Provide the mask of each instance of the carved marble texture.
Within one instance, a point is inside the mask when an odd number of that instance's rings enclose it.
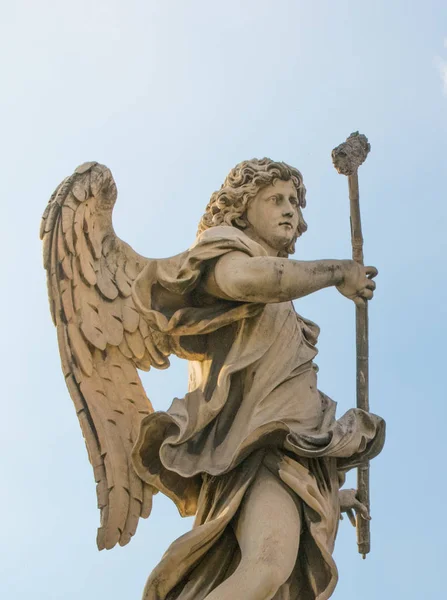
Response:
[[[49,202],[41,224],[51,312],[56,326],[63,372],[79,419],[96,480],[101,520],[97,541],[100,549],[130,542],[140,518],[150,515],[152,494],[160,492],[172,499],[183,516],[195,515],[194,528],[171,545],[145,585],[144,600],[325,600],[331,596],[338,578],[332,556],[341,510],[369,516],[353,490],[340,490],[346,471],[379,454],[384,442],[384,420],[357,407],[336,419],[335,402],[318,389],[316,364],[318,326],[297,314],[291,301],[331,286],[355,303],[373,298],[375,269],[349,260],[296,261],[289,258],[300,235],[308,229],[302,214],[305,204],[305,189],[300,171],[282,163],[256,159],[238,164],[210,199],[193,245],[179,255],[164,259],[149,259],[137,254],[114,234],[111,212],[118,192],[109,169],[95,162],[85,163],[59,185]],[[168,368],[171,353],[189,361],[189,384],[184,399],[175,399],[167,412],[154,412],[138,377],[138,369]]]

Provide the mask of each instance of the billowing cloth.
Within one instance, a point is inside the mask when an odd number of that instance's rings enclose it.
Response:
[[[175,399],[168,412],[157,412],[145,417],[133,454],[134,468],[142,478],[174,501],[182,515],[196,515],[195,528],[172,544],[148,580],[144,600],[201,600],[234,571],[239,559],[238,546],[231,524],[248,488],[262,464],[274,473],[302,504],[304,525],[297,564],[290,579],[275,596],[275,600],[326,600],[331,595],[338,578],[332,554],[339,518],[338,492],[340,473],[379,453],[384,443],[384,422],[379,417],[354,408],[335,420],[335,403],[317,389],[316,367],[313,363],[319,330],[315,324],[297,315],[291,302],[260,304],[233,302],[206,297],[200,287],[201,278],[223,254],[236,250],[252,256],[265,256],[264,249],[236,228],[222,226],[205,231],[190,250],[172,259],[155,261],[143,270],[133,288],[134,300],[154,329],[170,336],[178,355],[189,359],[189,390],[184,399]],[[170,311],[153,305],[151,292],[155,284],[182,298],[182,308]]]

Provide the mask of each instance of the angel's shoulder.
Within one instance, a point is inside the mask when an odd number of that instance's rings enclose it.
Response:
[[[244,231],[233,226],[221,226],[223,225],[209,228],[200,234],[196,239],[190,251],[197,247],[209,246],[213,245],[217,247],[230,248],[236,251],[240,251],[253,256],[265,254],[261,246],[244,233]]]

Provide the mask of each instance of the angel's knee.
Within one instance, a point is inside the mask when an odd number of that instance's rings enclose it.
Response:
[[[288,580],[296,563],[296,553],[290,551],[285,553],[280,551],[275,552],[275,548],[273,544],[264,551],[262,549],[258,555],[254,557],[246,557],[242,559],[241,564],[242,570],[253,578],[253,589],[257,591],[256,598],[265,599],[272,598],[283,584]]]

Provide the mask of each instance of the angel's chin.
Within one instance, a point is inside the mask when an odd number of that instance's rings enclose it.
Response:
[[[287,249],[290,245],[291,244],[293,239],[293,235],[289,235],[285,234],[287,235],[278,235],[274,237],[271,241],[271,243],[272,247],[273,247],[279,251],[283,251]]]

